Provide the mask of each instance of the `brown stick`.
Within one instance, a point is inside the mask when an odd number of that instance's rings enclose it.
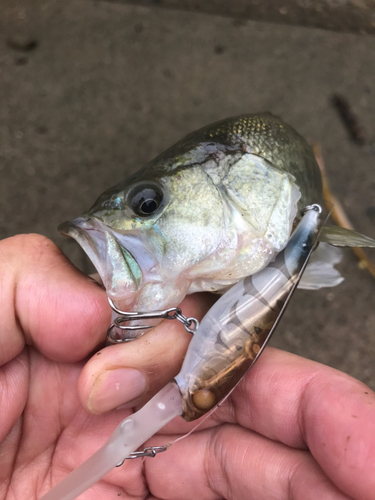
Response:
[[[313,152],[317,162],[321,171],[323,188],[323,196],[328,210],[331,210],[331,217],[338,226],[354,230],[354,228],[347,216],[342,205],[336,196],[332,192],[329,186],[327,178],[326,171],[320,146],[318,143],[314,143],[313,148]],[[353,248],[353,251],[359,260],[359,267],[362,269],[367,269],[375,279],[375,264],[371,261],[362,248]]]

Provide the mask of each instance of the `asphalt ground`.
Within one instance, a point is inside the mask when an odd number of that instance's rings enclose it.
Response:
[[[36,232],[49,236],[85,273],[91,270],[90,264],[76,243],[60,236],[55,228],[59,223],[76,216],[89,207],[103,190],[117,183],[189,132],[219,119],[249,112],[271,111],[295,127],[311,143],[317,141],[321,144],[332,187],[341,200],[357,230],[375,238],[375,134],[373,120],[375,109],[375,38],[302,28],[235,20],[228,18],[89,0],[35,0],[31,9],[20,0],[1,0],[0,8],[0,239],[20,233]],[[273,345],[332,366],[349,373],[375,388],[375,280],[365,271],[360,269],[351,250],[346,250],[340,268],[346,279],[339,287],[315,292],[297,291],[272,341]],[[351,138],[331,100],[336,93],[344,96],[356,117],[361,139],[357,143]]]

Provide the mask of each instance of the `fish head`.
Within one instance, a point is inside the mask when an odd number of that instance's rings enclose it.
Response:
[[[136,297],[146,281],[156,277],[157,270],[162,263],[165,246],[165,241],[163,237],[157,230],[157,222],[166,204],[167,197],[161,182],[145,179],[121,183],[101,194],[92,207],[78,218],[64,223],[59,226],[59,230],[62,234],[73,238],[79,243],[90,259],[98,272],[109,297],[117,303],[125,302],[130,309]]]
[[[266,114],[225,120],[192,133],[160,155],[128,179],[103,193],[89,210],[76,219],[62,224],[59,228],[62,233],[75,239],[84,249],[96,267],[109,296],[120,309],[145,312],[178,305],[187,293],[198,291],[221,291],[246,276],[254,274],[268,264],[287,244],[297,212],[297,204],[316,202],[312,187],[320,182],[312,182],[319,170],[301,137],[276,118]]]
[[[207,177],[199,166],[190,165],[189,169],[175,169],[171,172],[155,175],[155,167],[151,172],[147,169],[104,192],[89,210],[76,219],[61,224],[58,229],[62,234],[74,238],[81,246],[95,266],[110,298],[127,310],[154,310],[178,304],[188,292],[192,279],[188,272],[193,266],[213,253],[222,234],[221,201],[217,191],[212,184],[207,184]]]

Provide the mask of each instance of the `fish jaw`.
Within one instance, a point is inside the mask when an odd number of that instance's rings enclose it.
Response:
[[[142,284],[144,272],[155,264],[148,254],[137,261],[133,253],[139,254],[135,250],[140,246],[136,237],[129,236],[125,237],[112,231],[100,221],[93,217],[79,217],[73,220],[65,222],[58,227],[60,233],[76,240],[91,260],[98,272],[109,297],[116,302],[120,301],[130,307],[136,295]]]
[[[119,310],[148,312],[176,306],[180,303],[188,292],[191,283],[182,276],[171,276],[169,280],[162,277],[162,264],[159,260],[163,258],[164,246],[159,235],[152,232],[147,232],[136,234],[126,231],[114,230],[93,216],[82,216],[62,224],[58,228],[63,235],[75,239],[85,252],[96,267],[107,293],[108,297],[112,299]],[[135,339],[147,332],[149,327],[155,327],[161,320],[156,318],[145,320],[132,320],[126,324],[131,328],[137,327],[137,330],[122,331],[115,329],[114,335],[119,339]],[[112,324],[119,314],[113,310],[112,315]],[[145,325],[144,329],[139,329],[140,325]]]

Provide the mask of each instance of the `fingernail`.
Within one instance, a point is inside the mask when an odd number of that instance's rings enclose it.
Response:
[[[120,368],[122,369],[108,370],[99,375],[95,383],[88,400],[88,407],[91,412],[99,414],[113,409],[123,405],[141,396],[146,391],[147,383],[146,379],[143,373],[135,369],[129,368]]]

